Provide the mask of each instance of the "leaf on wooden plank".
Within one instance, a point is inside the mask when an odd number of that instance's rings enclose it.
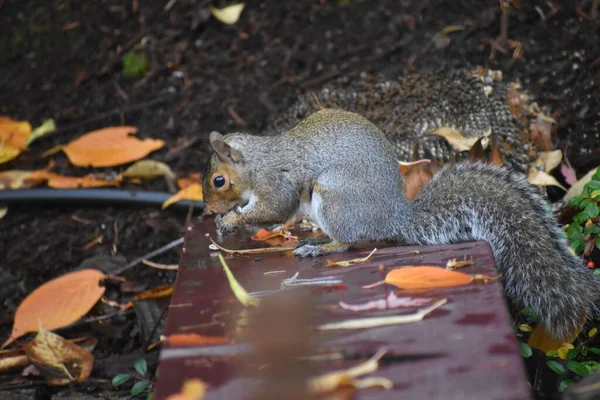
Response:
[[[72,164],[77,166],[108,167],[120,165],[138,160],[159,149],[164,146],[164,141],[157,139],[140,139],[132,135],[137,131],[138,128],[127,126],[105,128],[87,133],[72,141],[66,145],[60,148],[67,156]]]
[[[590,182],[594,174],[595,174],[599,167],[595,167],[584,175],[581,179],[574,183],[569,189],[563,198],[563,202],[567,203],[572,197],[577,196],[582,194],[584,186],[589,182]]]
[[[200,400],[204,399],[207,390],[207,386],[202,380],[194,378],[184,381],[181,392],[168,396],[166,400]]]
[[[534,185],[542,187],[549,186],[556,186],[566,191],[568,190],[554,178],[554,177],[543,171],[541,171],[535,168],[531,168],[528,175],[528,182]]]
[[[23,349],[29,359],[37,368],[49,384],[54,385],[66,385],[72,382],[82,382],[86,381],[92,370],[94,362],[94,357],[90,352],[75,344],[45,329],[41,323],[40,324],[38,333],[33,340],[23,346]]]
[[[379,366],[379,361],[387,351],[386,349],[381,349],[368,360],[353,367],[343,370],[328,373],[309,379],[307,383],[308,392],[314,395],[321,395],[329,393],[343,387],[367,388],[368,387],[383,387],[384,389],[391,390],[394,384],[387,378],[368,378],[363,380],[357,379],[361,376],[369,374],[378,370]]]
[[[290,251],[295,250],[296,247],[273,247],[253,249],[244,249],[240,250],[228,249],[223,247],[219,245],[211,238],[209,238],[212,244],[208,246],[212,250],[220,250],[228,254],[253,254],[272,253]]]
[[[163,177],[170,179],[174,179],[175,175],[168,165],[162,162],[151,160],[141,160],[136,162],[125,170],[121,175],[129,178],[152,179]]]
[[[177,264],[169,265],[157,263],[147,260],[142,260],[142,263],[153,268],[165,270],[176,270],[180,267]]]
[[[238,282],[226,263],[222,255],[223,254],[219,254],[219,259],[223,268],[225,272],[230,286],[234,294],[240,303],[245,307],[251,306],[256,307],[260,304],[260,299],[250,296],[243,286]]]
[[[549,173],[558,166],[559,166],[562,160],[562,150],[555,150],[553,151],[543,152],[539,152],[537,159],[532,163],[536,168]]]
[[[416,266],[414,267],[405,267],[392,270],[386,274],[385,282],[403,289],[428,289],[459,286],[470,284],[474,278],[470,275],[460,272],[433,266]]]
[[[186,200],[199,201],[203,200],[202,187],[199,183],[195,183],[179,191],[179,192],[172,196],[164,202],[161,208],[164,210],[171,205],[182,200]]]
[[[420,310],[412,314],[364,318],[353,319],[337,322],[323,324],[317,327],[320,330],[354,329],[362,329],[382,326],[393,325],[416,322],[421,320],[430,313],[447,302],[447,299],[444,298],[427,307]]]
[[[194,333],[187,333],[185,334],[173,334],[165,337],[164,341],[174,346],[203,346],[223,344],[228,344],[232,342],[229,338],[222,336],[207,336],[201,335]]]
[[[340,301],[339,305],[342,309],[356,312],[360,311],[377,310],[381,310],[405,307],[420,307],[431,303],[433,299],[426,298],[398,297],[392,290],[386,298],[375,300],[360,304],[348,304]]]
[[[479,140],[479,137],[465,137],[462,132],[456,130],[449,127],[440,127],[431,133],[431,134],[442,137],[448,142],[453,149],[460,152],[465,151],[469,151],[474,144]]]
[[[27,149],[27,140],[31,134],[32,129],[30,123],[26,121],[19,121],[6,117],[0,117],[0,163],[5,163],[15,158],[23,151]]]
[[[209,5],[209,10],[216,19],[225,24],[233,24],[238,21],[245,6],[244,2],[232,5],[219,9]]]
[[[335,261],[327,260],[327,267],[346,267],[360,263],[366,262],[377,250],[377,248],[374,248],[367,256],[360,258],[342,261]]]
[[[1,347],[3,348],[25,333],[37,331],[40,323],[47,329],[57,329],[68,325],[78,320],[88,312],[98,301],[105,291],[105,287],[100,286],[100,281],[106,276],[99,270],[85,269],[66,274],[47,282],[36,289],[23,300],[17,309],[11,335]]]
[[[400,162],[400,170],[403,176],[405,194],[408,200],[414,200],[422,190],[429,182],[434,174],[431,161],[427,159],[410,162]]]
[[[276,231],[271,231],[264,229],[260,229],[255,235],[251,237],[252,240],[261,241],[265,241],[274,238],[281,237],[287,240],[297,241],[298,237],[290,234],[286,232],[282,229],[274,230]]]
[[[47,119],[38,127],[33,130],[30,135],[26,141],[26,147],[35,140],[50,133],[56,132],[56,125],[54,119]]]

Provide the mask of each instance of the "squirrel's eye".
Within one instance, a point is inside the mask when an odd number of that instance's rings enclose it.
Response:
[[[224,176],[219,175],[219,176],[214,177],[213,182],[215,188],[220,188],[224,186],[226,181]]]

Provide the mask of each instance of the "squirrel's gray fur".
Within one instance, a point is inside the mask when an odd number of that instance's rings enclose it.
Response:
[[[340,110],[327,109],[314,113],[289,131],[277,136],[261,137],[238,133],[224,136],[224,140],[241,154],[242,179],[253,192],[256,201],[235,216],[235,223],[260,224],[284,222],[306,209],[301,209],[303,199],[311,199],[310,216],[335,243],[352,244],[364,240],[388,240],[417,244],[444,244],[481,239],[489,243],[496,261],[507,296],[515,306],[531,308],[538,313],[545,327],[555,338],[566,339],[596,310],[595,303],[600,293],[600,282],[569,249],[563,234],[540,191],[528,183],[524,175],[505,168],[479,163],[465,162],[444,166],[413,201],[408,201],[404,195],[402,178],[395,153],[382,131],[360,115]],[[322,246],[308,244],[296,249],[295,255],[314,256],[328,253]],[[218,228],[226,233],[233,229],[226,221],[230,210],[218,223]]]

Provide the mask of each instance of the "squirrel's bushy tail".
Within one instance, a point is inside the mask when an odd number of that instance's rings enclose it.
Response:
[[[412,243],[438,244],[474,240],[484,240],[490,243],[508,297],[515,306],[533,309],[539,316],[546,330],[556,339],[569,339],[597,309],[595,303],[600,294],[600,280],[585,267],[582,260],[569,251],[565,235],[550,212],[546,200],[539,190],[527,182],[524,175],[511,172],[507,169],[480,163],[461,163],[445,168],[435,175],[419,196],[409,205],[410,211],[405,213],[411,220],[401,225],[409,227],[399,234]]]

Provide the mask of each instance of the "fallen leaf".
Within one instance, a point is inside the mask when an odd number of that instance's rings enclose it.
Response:
[[[47,329],[57,329],[68,325],[78,320],[94,306],[103,295],[106,287],[100,286],[100,281],[106,276],[99,270],[85,269],[63,275],[40,286],[36,289],[23,300],[17,309],[11,335],[1,347],[3,348],[25,333],[37,331],[40,323]]]
[[[584,175],[581,179],[571,186],[563,198],[563,202],[567,203],[572,197],[577,196],[582,194],[584,186],[589,182],[590,182],[593,176],[599,168],[595,167]]]
[[[357,379],[358,377],[378,371],[379,361],[387,351],[383,348],[377,352],[368,360],[351,368],[344,370],[327,373],[320,376],[314,377],[308,380],[307,384],[309,393],[317,395],[329,393],[343,387],[348,387],[363,388],[379,386],[389,390],[393,388],[393,384],[388,378],[368,378],[362,381]]]
[[[151,160],[141,160],[128,167],[121,175],[130,178],[153,179],[160,177],[164,177],[170,179],[174,179],[175,175],[168,165],[162,162]]]
[[[422,190],[430,181],[434,173],[432,167],[431,160],[426,159],[408,163],[400,163],[401,172],[403,176],[405,194],[408,200],[414,200]]]
[[[560,341],[553,339],[551,335],[546,331],[543,325],[537,325],[533,330],[529,337],[528,344],[531,348],[535,348],[540,350],[545,353],[552,350],[557,350],[563,346],[564,341]],[[567,342],[571,342],[578,336],[578,332],[571,336]]]
[[[0,206],[0,220],[6,216],[8,211],[8,207],[5,206],[3,207]]]
[[[154,298],[158,298],[170,296],[173,292],[174,285],[161,285],[163,286],[158,286],[143,292],[133,297],[133,300],[142,300]]]
[[[189,186],[193,184],[201,184],[202,182],[202,174],[200,173],[193,173],[186,177],[177,179],[177,185],[180,189],[184,189]]]
[[[360,329],[391,325],[401,324],[415,322],[422,320],[427,315],[447,302],[447,299],[441,299],[433,304],[412,314],[365,318],[353,319],[325,324],[318,326],[318,330],[356,329]]]
[[[188,333],[186,334],[173,334],[165,337],[164,341],[174,346],[204,346],[222,344],[230,344],[231,340],[226,337],[222,336],[205,336],[194,333]]]
[[[562,150],[555,150],[553,151],[543,152],[539,152],[537,159],[532,163],[536,168],[549,173],[558,166],[559,166],[562,160]]]
[[[90,352],[67,340],[58,335],[46,330],[40,322],[38,333],[33,340],[24,345],[23,349],[31,362],[35,365],[47,382],[53,385],[66,385],[72,382],[84,382],[89,376],[92,370],[94,362],[94,357]]]
[[[209,9],[212,14],[216,19],[225,24],[233,24],[238,21],[245,6],[244,2],[232,5],[220,9],[210,6]]]
[[[343,261],[335,261],[327,260],[327,267],[348,267],[348,266],[356,264],[365,262],[376,252],[377,248],[375,248],[365,257],[359,258]]]
[[[272,238],[281,237],[287,240],[297,241],[299,237],[286,233],[283,229],[279,229],[274,231],[270,231],[265,229],[260,229],[255,235],[251,237],[252,240],[261,241],[265,241]]]
[[[157,139],[145,139],[141,140],[132,135],[137,131],[137,128],[128,126],[121,126],[119,127],[111,127],[89,132],[60,148],[68,157],[71,163],[77,166],[108,167],[116,166],[137,160],[146,156],[150,153],[163,147],[164,141]],[[48,155],[49,151],[44,154]]]
[[[260,301],[259,299],[251,296],[248,293],[240,283],[236,279],[229,268],[221,254],[219,254],[219,259],[226,275],[230,286],[234,294],[240,303],[245,307],[251,306],[256,307],[259,305]]]
[[[27,149],[27,140],[31,134],[32,129],[30,123],[26,121],[18,121],[5,117],[0,117],[0,163],[5,163],[15,158],[23,151]]]
[[[18,348],[19,349],[4,350],[0,352],[0,373],[5,373],[13,369],[19,368],[23,368],[29,365],[30,363],[29,359],[25,354],[22,349]]]
[[[473,282],[473,276],[464,273],[433,266],[416,266],[414,267],[405,267],[392,270],[386,274],[385,282],[403,289],[426,289],[450,287],[466,285]]]
[[[200,201],[203,200],[202,191],[202,187],[200,183],[195,183],[185,188],[179,191],[179,192],[172,196],[164,202],[161,208],[164,210],[171,205],[179,201],[184,200]]]
[[[500,148],[497,142],[496,137],[495,135],[491,135],[491,139],[490,144],[491,153],[489,159],[490,163],[494,165],[501,166],[505,165],[504,164],[504,158],[500,150]]]
[[[387,298],[375,300],[360,304],[351,305],[340,301],[339,305],[342,309],[352,311],[383,310],[404,307],[417,307],[426,305],[431,303],[432,299],[423,298],[399,297],[391,290]]]
[[[142,260],[142,263],[153,268],[165,270],[176,270],[180,267],[176,264],[170,265],[156,263],[148,260]]]
[[[451,145],[454,150],[461,152],[470,150],[473,145],[479,140],[479,136],[471,137],[465,137],[461,132],[456,130],[449,127],[440,127],[430,134],[442,137]]]
[[[543,171],[541,171],[535,168],[531,168],[527,177],[528,182],[534,185],[542,187],[549,186],[556,186],[566,191],[568,190],[557,181],[554,177]]]
[[[474,265],[476,263],[472,260],[466,260],[459,261],[456,259],[449,259],[446,265],[447,270],[448,269],[457,269],[462,268],[466,266]]]
[[[206,384],[202,380],[198,379],[189,379],[184,381],[182,388],[181,393],[173,394],[169,396],[166,400],[200,400],[204,399],[207,388]]]
[[[28,146],[35,140],[43,136],[56,131],[56,125],[54,119],[47,119],[38,127],[33,130],[28,138],[25,143],[26,146]]]
[[[28,178],[29,181],[33,177],[38,179],[45,174],[47,181],[47,185],[52,188],[59,189],[90,188],[112,186],[117,186],[120,184],[120,180],[106,180],[98,177],[94,174],[89,174],[81,177],[69,176],[64,176],[46,171],[45,173],[40,172],[39,175],[33,175]]]
[[[297,247],[271,247],[267,248],[247,249],[238,250],[228,249],[223,247],[219,245],[211,238],[209,238],[212,244],[208,246],[213,250],[220,250],[226,253],[231,254],[255,254],[270,253],[290,251],[294,250]]]

